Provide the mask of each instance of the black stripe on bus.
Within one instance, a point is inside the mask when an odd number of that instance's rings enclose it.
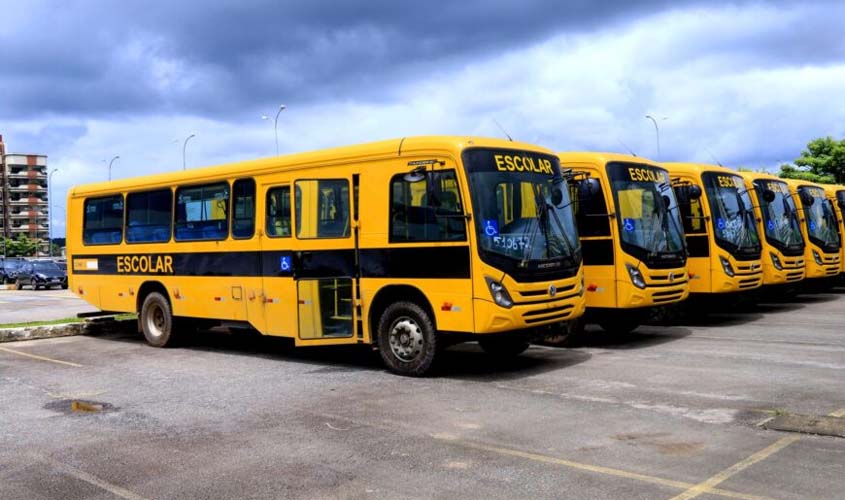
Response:
[[[381,249],[361,249],[359,254],[362,277],[419,278],[470,278],[470,254],[468,246],[446,246],[442,247],[387,248]]]
[[[150,253],[83,255],[73,256],[73,260],[97,259],[97,269],[74,270],[72,274],[87,275],[194,276],[221,277],[278,277],[293,276],[306,279],[310,278],[355,276],[355,251],[351,249],[337,250],[301,251]],[[362,277],[397,278],[470,278],[470,259],[469,246],[455,247],[427,247],[405,248],[360,249],[359,256]]]

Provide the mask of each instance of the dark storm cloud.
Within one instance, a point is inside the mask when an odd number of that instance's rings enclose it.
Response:
[[[227,117],[244,108],[278,100],[305,102],[348,99],[384,101],[395,85],[466,63],[471,57],[506,52],[564,31],[577,32],[592,30],[612,22],[634,19],[679,1],[612,2],[533,0],[520,1],[406,2],[380,0],[363,2],[277,1],[226,2],[52,2],[23,6],[17,1],[6,7],[19,9],[0,36],[5,68],[0,77],[2,100],[0,116],[42,116],[46,114],[100,116],[167,112]]]

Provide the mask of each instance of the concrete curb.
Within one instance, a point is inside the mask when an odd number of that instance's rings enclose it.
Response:
[[[112,318],[97,318],[85,322],[13,328],[0,328],[0,343],[71,336],[78,335],[96,335],[121,331],[134,332],[138,323],[133,319],[117,321]]]

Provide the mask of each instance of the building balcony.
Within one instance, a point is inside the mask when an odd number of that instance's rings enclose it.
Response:
[[[39,184],[22,184],[16,185],[10,184],[8,188],[10,192],[46,192],[48,186]]]

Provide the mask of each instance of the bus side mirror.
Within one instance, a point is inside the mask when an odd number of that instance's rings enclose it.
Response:
[[[763,200],[767,203],[770,203],[774,201],[776,197],[775,192],[770,189],[766,189],[762,191],[762,196]]]
[[[800,191],[799,195],[801,202],[804,207],[809,207],[813,205],[815,201],[814,197],[805,191]]]
[[[669,196],[667,195],[662,195],[661,197],[664,205],[668,210],[671,206],[671,200]]]
[[[689,186],[688,191],[688,198],[691,199],[698,199],[701,197],[702,193],[701,187],[697,185],[694,184]]]
[[[590,198],[599,194],[600,190],[600,183],[598,179],[589,177],[578,183],[578,190],[579,198]]]
[[[560,187],[556,186],[552,188],[551,195],[551,200],[553,205],[557,207],[562,204],[563,198],[563,193]]]

